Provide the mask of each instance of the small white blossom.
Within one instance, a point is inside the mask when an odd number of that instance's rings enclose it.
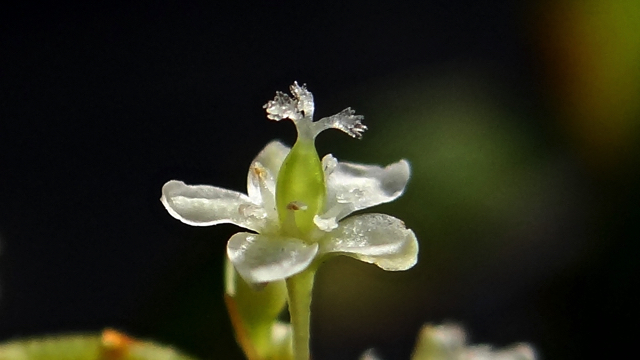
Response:
[[[536,360],[536,355],[534,350],[530,345],[523,343],[515,344],[503,349],[495,349],[489,345],[467,345],[467,341],[465,331],[460,326],[453,324],[445,324],[441,325],[424,325],[420,331],[416,345],[410,359],[413,360]],[[361,355],[360,360],[383,360],[374,349],[369,349]]]
[[[467,345],[466,335],[464,331],[460,326],[453,324],[445,324],[437,326],[429,325],[425,325],[420,332],[417,344],[411,359],[414,360],[535,360],[536,356],[532,347],[523,343],[516,344],[503,349],[495,349],[489,345]]]
[[[278,92],[274,100],[265,105],[269,118],[274,120],[291,119],[298,129],[298,143],[291,149],[277,141],[270,142],[256,157],[249,168],[247,194],[207,185],[187,185],[180,181],[171,180],[163,186],[161,201],[172,216],[188,225],[201,226],[231,223],[252,231],[237,233],[230,238],[227,247],[227,255],[240,275],[249,283],[265,283],[287,278],[302,271],[316,259],[334,254],[342,254],[376,265],[385,270],[407,270],[417,262],[418,244],[414,232],[407,229],[402,221],[391,216],[382,214],[365,214],[348,217],[353,212],[394,200],[402,194],[410,176],[409,162],[402,160],[385,167],[339,162],[330,154],[324,157],[317,167],[321,173],[319,182],[307,174],[317,169],[304,163],[314,158],[305,158],[301,165],[288,160],[298,145],[301,153],[317,158],[312,141],[318,133],[329,128],[339,129],[358,138],[366,128],[361,122],[362,118],[348,108],[336,115],[313,122],[312,118],[314,107],[312,94],[304,87],[295,83],[290,89],[294,97]],[[286,180],[278,181],[280,176],[289,176]],[[303,152],[310,149],[314,150],[312,155]],[[297,189],[304,182],[307,188]],[[321,189],[319,196],[313,194]],[[295,173],[302,166],[302,172]],[[284,200],[284,207],[278,204]]]

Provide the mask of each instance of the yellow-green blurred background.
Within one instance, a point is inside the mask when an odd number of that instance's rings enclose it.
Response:
[[[360,142],[337,132],[319,136],[318,150],[346,161],[385,164],[407,158],[414,172],[403,198],[371,210],[395,215],[416,232],[421,246],[418,266],[404,273],[389,273],[343,257],[324,264],[318,275],[313,308],[312,348],[316,359],[354,359],[367,348],[376,347],[385,359],[407,359],[422,323],[458,322],[468,329],[471,341],[502,346],[520,341],[531,342],[544,359],[580,359],[600,352],[610,359],[636,338],[624,328],[636,324],[638,279],[640,114],[640,3],[632,0],[514,1],[425,1],[418,5],[371,2],[305,5],[301,3],[145,5],[125,6],[72,3],[42,7],[13,4],[4,11],[0,39],[0,339],[4,340],[60,332],[98,331],[106,326],[174,345],[203,359],[240,359],[222,301],[222,266],[226,239],[239,230],[231,226],[192,228],[171,219],[159,202],[161,184],[173,178],[245,191],[246,172],[253,156],[274,137],[292,145],[295,133],[292,124],[268,122],[261,105],[296,80],[308,84],[316,99],[316,116],[328,116],[350,105],[364,116],[369,130]]]

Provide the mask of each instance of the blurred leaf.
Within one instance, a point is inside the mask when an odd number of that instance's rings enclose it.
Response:
[[[101,335],[94,334],[55,335],[36,338],[15,340],[0,344],[0,360],[126,360],[194,360],[192,358],[180,353],[171,347],[161,345],[148,341],[139,341],[110,329],[105,329]]]

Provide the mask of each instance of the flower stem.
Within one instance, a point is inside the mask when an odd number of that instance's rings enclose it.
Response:
[[[309,346],[310,332],[310,309],[314,279],[316,267],[312,265],[300,273],[286,279],[286,283],[288,295],[289,310],[293,335],[293,352],[295,360],[309,360],[310,356]]]

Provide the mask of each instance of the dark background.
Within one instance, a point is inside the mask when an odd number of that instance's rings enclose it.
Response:
[[[295,133],[292,124],[268,122],[261,105],[295,81],[308,84],[315,97],[317,117],[328,116],[350,105],[363,115],[370,129],[361,142],[335,132],[318,137],[318,151],[356,162],[387,163],[407,157],[414,171],[407,193],[397,202],[374,209],[399,217],[415,230],[421,242],[420,263],[405,273],[387,273],[349,259],[334,259],[319,271],[314,302],[313,349],[316,359],[354,359],[368,347],[376,347],[385,359],[407,359],[421,324],[451,321],[465,325],[473,342],[503,346],[520,341],[532,342],[542,358],[578,359],[599,352],[610,355],[635,338],[620,326],[636,322],[638,297],[631,292],[637,286],[640,198],[637,186],[640,82],[640,10],[634,1],[593,2],[428,1],[419,6],[378,2],[315,5],[279,2],[125,6],[74,4],[4,6],[0,18],[0,340],[54,333],[95,331],[110,326],[139,337],[171,344],[201,358],[240,359],[222,301],[222,262],[226,240],[238,230],[231,225],[194,229],[170,218],[159,202],[161,185],[172,178],[244,191],[249,162],[265,144],[276,137],[292,145]]]

